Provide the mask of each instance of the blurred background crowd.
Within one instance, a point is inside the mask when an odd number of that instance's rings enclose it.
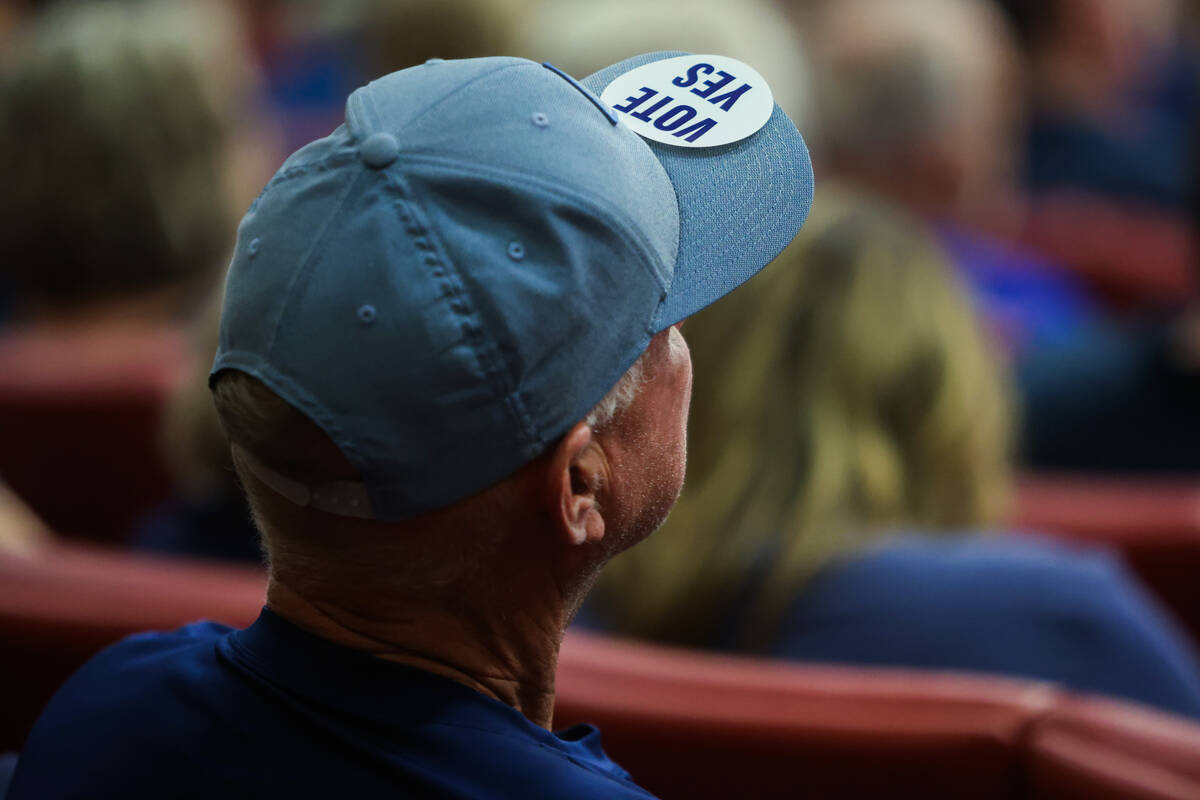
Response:
[[[611,565],[582,621],[605,630],[695,646],[807,659],[973,669],[1046,678],[1200,717],[1199,608],[1193,588],[1153,584],[1150,568],[1121,551],[1036,538],[1079,532],[1078,508],[1101,508],[1132,487],[1153,510],[1184,497],[1183,532],[1200,561],[1200,254],[1200,4],[1191,0],[608,0],[260,0],[9,2],[0,11],[0,544],[21,558],[36,558],[45,541],[71,537],[196,557],[259,561],[259,549],[207,391],[222,280],[239,217],[287,154],[340,124],[346,95],[370,78],[431,59],[507,54],[551,62],[577,77],[646,50],[717,52],[747,61],[764,75],[810,145],[818,186],[811,218],[799,237],[759,279],[685,325],[696,367],[688,484],[667,528]],[[1066,511],[1031,505],[1047,475],[1083,490]]]

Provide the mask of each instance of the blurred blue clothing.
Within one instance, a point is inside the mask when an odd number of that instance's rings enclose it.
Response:
[[[351,34],[293,38],[263,64],[268,99],[282,119],[285,136],[284,152],[293,152],[314,139],[323,137],[344,121],[346,98],[358,87],[376,76],[362,75],[357,67],[355,53],[361,46]]]
[[[105,650],[69,679],[47,706],[23,749],[9,795],[10,800],[57,800],[61,798],[305,798],[444,797],[467,798],[650,798],[601,749],[598,730],[585,724],[554,734],[532,723],[515,709],[449,679],[350,650],[311,635],[265,609],[250,629],[236,630],[213,623],[195,623],[174,632],[136,635]]]
[[[1200,467],[1200,373],[1175,362],[1171,325],[1169,321],[1120,328],[1097,326],[1068,341],[1030,353],[1017,364],[1015,374],[1023,404],[1020,457],[1025,466],[1046,470],[1155,474],[1194,474]]]
[[[1124,698],[1200,719],[1200,664],[1176,624],[1156,605],[1113,557],[1100,550],[1082,550],[1022,536],[1018,538],[902,539],[865,551],[823,570],[796,598],[766,654],[780,658],[886,666],[977,671],[1053,681],[1080,691]],[[746,595],[720,638],[726,647],[736,640],[752,597]]]
[[[1190,141],[1188,131],[1152,126],[1135,132],[1105,129],[1086,119],[1045,115],[1035,118],[1029,132],[1026,146],[1028,151],[1026,179],[1030,188],[1036,193],[1054,189],[1076,189],[1120,199],[1151,203],[1165,209],[1182,209],[1187,207],[1191,192]]]
[[[9,753],[0,754],[0,798],[7,798],[7,791],[9,786],[18,761],[18,753],[9,752]]]
[[[1129,91],[1120,110],[1107,120],[1067,114],[1053,109],[1035,109],[1027,135],[1025,175],[1027,184],[1035,193],[1056,189],[1073,189],[1120,199],[1150,203],[1165,209],[1185,209],[1192,200],[1195,169],[1192,135],[1200,107],[1200,84],[1197,59],[1186,47],[1179,47],[1147,63],[1142,78]]]
[[[1006,242],[947,223],[937,226],[936,232],[940,243],[959,273],[988,327],[1014,356],[1070,340],[1096,322],[1100,315],[1082,280],[1058,266]]]

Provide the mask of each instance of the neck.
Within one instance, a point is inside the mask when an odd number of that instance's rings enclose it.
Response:
[[[571,604],[553,600],[543,603],[530,602],[531,597],[516,597],[510,585],[488,597],[462,597],[452,603],[406,598],[404,602],[347,603],[303,593],[273,575],[268,588],[267,603],[271,610],[300,627],[326,640],[454,680],[517,709],[534,723],[550,730],[554,703],[554,679],[562,636],[569,621]]]

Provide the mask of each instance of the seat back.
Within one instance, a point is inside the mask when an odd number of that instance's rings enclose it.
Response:
[[[81,543],[60,542],[49,545],[30,556],[0,555],[0,640],[3,644],[3,656],[0,660],[0,706],[0,752],[19,748],[38,714],[58,686],[77,668],[103,647],[133,632],[172,629],[195,620],[209,619],[239,626],[251,624],[263,604],[265,583],[262,571],[248,567],[133,554]]]
[[[1126,703],[1065,696],[1049,684],[961,674],[796,664],[695,652],[572,631],[563,647],[557,681],[556,726],[592,721],[602,727],[605,749],[643,785],[663,798],[914,796],[925,798],[1112,798],[1116,800],[1178,800],[1200,797],[1200,726]],[[54,543],[32,557],[0,556],[0,693],[0,752],[18,749],[39,711],[59,684],[98,649],[132,632],[171,629],[203,617],[241,627],[254,621],[264,597],[264,575],[247,567],[138,555],[77,543]]]
[[[1197,244],[1190,220],[1180,215],[1161,212],[1145,207],[1116,204],[1078,194],[1061,193],[1042,196],[1030,211],[1022,236],[1025,244],[1076,273],[1113,309],[1124,311],[1177,306],[1197,292],[1197,276],[1194,268]]]
[[[188,372],[190,360],[184,336],[172,330],[157,337],[50,335],[8,334],[0,337],[0,479],[9,485],[51,528],[63,534],[108,541],[121,540],[139,516],[169,494],[170,481],[159,444],[162,411],[170,394]]]
[[[1032,797],[1061,800],[1171,800],[1200,797],[1200,726],[1183,719],[1155,712],[1137,706],[1094,698],[1065,698],[1038,722],[1030,735]]]
[[[1055,702],[1056,691],[1046,684],[923,672],[792,664],[679,650],[573,632],[564,645],[558,676],[555,726],[587,721],[601,726],[605,748],[641,785],[665,798],[759,798],[917,796],[925,798],[1024,798],[1025,782],[1020,747],[1027,728]]]
[[[1200,593],[1196,589],[1196,576],[1200,574],[1200,479],[1120,478],[1041,475],[1027,475],[1018,483],[1015,527],[1076,541],[1107,546],[1118,550],[1143,583],[1170,609],[1200,646]]]
[[[1200,797],[1200,724],[1132,704],[1065,694],[1048,684],[950,673],[783,663],[667,648],[573,632],[565,642],[559,668],[555,725],[592,722],[602,727],[605,750],[639,782],[663,798],[818,798],[831,797],[1024,798],[1112,800],[1183,800]]]

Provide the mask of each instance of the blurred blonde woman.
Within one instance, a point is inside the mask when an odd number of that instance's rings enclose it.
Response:
[[[670,519],[650,541],[612,562],[583,614],[585,623],[630,635],[692,646],[745,650],[801,659],[998,672],[1059,681],[1081,690],[1110,693],[1200,717],[1200,667],[1176,628],[1107,553],[1071,550],[1030,537],[985,536],[1003,520],[1009,490],[1012,413],[1008,383],[953,272],[931,238],[906,217],[862,198],[825,190],[800,236],[756,281],[688,321],[685,330],[695,366],[688,483]]]

